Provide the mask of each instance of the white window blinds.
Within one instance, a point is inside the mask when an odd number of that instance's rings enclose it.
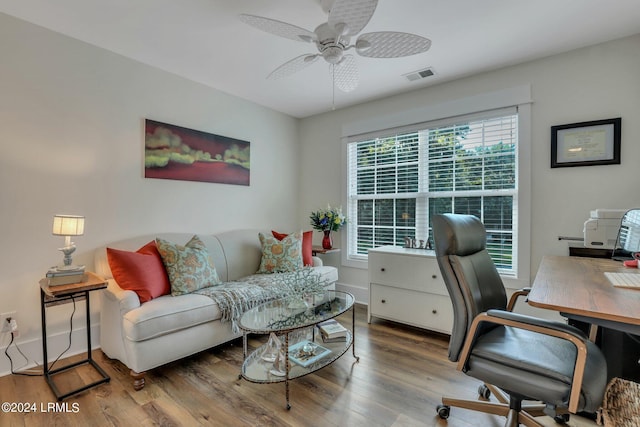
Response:
[[[474,214],[483,221],[487,229],[489,250],[498,267],[504,271],[515,272],[514,257],[517,225],[517,204],[513,202],[517,197],[517,134],[518,118],[516,108],[509,108],[352,137],[348,141],[348,214],[350,222],[348,229],[348,256],[353,259],[365,259],[368,249],[385,245],[403,245],[405,236],[425,241],[432,240],[430,218],[433,214],[450,212]]]

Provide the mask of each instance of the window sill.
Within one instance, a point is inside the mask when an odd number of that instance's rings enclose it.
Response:
[[[368,260],[366,259],[358,259],[348,258],[345,251],[344,253],[343,251],[342,265],[346,267],[354,268],[358,269],[367,270],[368,268]]]

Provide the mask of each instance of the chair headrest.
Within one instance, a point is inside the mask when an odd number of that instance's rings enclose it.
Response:
[[[476,217],[472,215],[450,214],[441,214],[432,217],[436,254],[438,256],[446,256],[451,255],[466,256],[484,250],[486,246],[486,231],[481,221]]]

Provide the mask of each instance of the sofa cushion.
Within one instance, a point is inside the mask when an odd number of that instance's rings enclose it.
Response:
[[[219,278],[214,265],[208,253],[206,246],[198,236],[194,235],[186,245],[175,244],[160,238],[156,239],[158,250],[161,256],[168,275],[171,287],[171,295],[176,296],[186,294],[205,287],[212,286],[220,283]]]
[[[112,272],[114,278],[122,289],[134,291],[142,304],[154,298],[170,293],[170,283],[155,241],[151,241],[135,252],[120,250],[112,248],[106,248],[109,266]]]
[[[220,319],[221,312],[211,298],[202,295],[192,294],[185,294],[178,298],[168,295],[156,298],[125,314],[123,320],[123,330],[126,338],[134,342],[146,340],[168,334],[204,323]]]
[[[290,272],[298,270],[303,267],[302,260],[302,232],[295,232],[280,240],[274,237],[259,233],[259,239],[261,243],[262,251],[262,257],[258,273],[267,273]]]
[[[313,254],[312,245],[313,235],[313,231],[304,231],[302,237],[302,250],[303,266],[313,266]],[[288,234],[282,233],[277,232],[272,230],[272,234],[276,239],[281,240],[288,236]]]

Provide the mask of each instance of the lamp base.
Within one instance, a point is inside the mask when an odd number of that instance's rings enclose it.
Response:
[[[76,245],[72,242],[66,242],[66,246],[58,249],[59,251],[63,252],[64,256],[63,261],[63,266],[58,266],[58,270],[73,270],[76,268],[72,264],[72,254],[76,249]]]

